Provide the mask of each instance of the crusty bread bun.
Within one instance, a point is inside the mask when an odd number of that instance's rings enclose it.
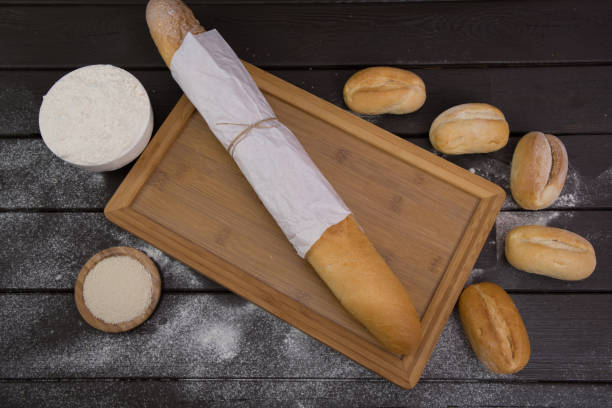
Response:
[[[453,154],[486,153],[498,150],[507,144],[509,136],[509,126],[502,112],[494,106],[482,103],[467,103],[450,108],[438,115],[431,125],[429,133],[430,141],[435,149],[446,154]]]
[[[416,351],[421,339],[421,324],[415,309],[403,285],[392,272],[352,217],[351,215],[339,223],[328,228],[306,254],[307,260],[348,311],[372,333],[385,348],[397,354],[409,355]],[[188,8],[179,0],[150,0],[147,9],[147,21],[151,34],[167,65],[170,65],[171,60],[187,32],[197,33],[204,31]],[[171,28],[167,25],[179,25]]]
[[[410,71],[391,67],[370,67],[357,72],[350,77],[345,84],[343,92],[344,101],[349,108],[355,112],[363,114],[404,114],[413,112],[421,108],[425,102],[426,96],[425,84],[419,76]]]
[[[510,185],[512,196],[519,206],[525,209],[536,210],[548,207],[557,199],[563,188],[568,170],[568,159],[565,147],[561,140],[552,135],[539,132],[529,132],[521,138],[514,151],[511,167]]]
[[[530,342],[522,318],[510,296],[500,287],[493,283],[485,282],[468,286],[459,297],[458,308],[463,328],[476,355],[486,368],[495,373],[509,374],[518,372],[528,363],[530,356]]]
[[[506,235],[505,248],[506,258],[511,265],[520,270],[531,273],[543,275],[562,280],[579,280],[584,279],[591,275],[596,265],[596,258],[594,249],[590,242],[579,235],[569,231],[558,228],[534,225],[527,225],[514,228]]]

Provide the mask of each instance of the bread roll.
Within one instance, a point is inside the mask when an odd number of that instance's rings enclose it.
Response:
[[[357,72],[350,77],[344,87],[343,94],[346,105],[352,110],[358,113],[371,115],[388,113],[393,114],[404,114],[413,112],[421,108],[425,102],[426,96],[425,84],[420,77],[409,71],[397,68],[387,67],[370,67]]]
[[[345,308],[359,321],[389,350],[397,354],[412,354],[419,344],[421,336],[421,325],[415,309],[403,285],[391,271],[382,258],[351,216],[328,228],[306,254],[306,258],[321,278],[329,287]],[[175,52],[178,48],[187,32],[198,33],[204,30],[199,24],[189,9],[179,0],[150,0],[147,6],[147,22],[153,38],[165,62],[169,65]],[[179,25],[179,27],[167,27],[170,25]]]
[[[566,150],[561,140],[552,135],[539,132],[530,132],[522,137],[515,149],[512,161],[510,186],[512,195],[517,204],[525,209],[536,210],[548,207],[555,201],[563,189],[568,169],[568,159]]]
[[[469,341],[476,355],[486,368],[495,373],[508,374],[519,372],[528,362],[530,357],[530,342],[522,319],[514,303],[508,294],[496,284],[485,282],[469,286],[464,290],[459,299],[458,306],[460,316],[463,327]]]
[[[429,133],[430,141],[435,149],[446,154],[453,154],[486,153],[499,150],[507,144],[509,136],[509,126],[502,112],[494,106],[482,103],[467,103],[450,108],[438,115],[431,125]]]
[[[579,280],[584,279],[591,275],[596,265],[596,258],[593,246],[585,239],[579,235],[569,231],[557,228],[534,225],[527,225],[514,228],[506,235],[505,248],[506,258],[511,265],[520,270],[531,273],[543,275],[562,280]]]

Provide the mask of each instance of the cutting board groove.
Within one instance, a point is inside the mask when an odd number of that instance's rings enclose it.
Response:
[[[422,320],[425,335],[417,351],[413,356],[397,356],[383,349],[372,335],[345,311],[309,265],[297,255],[238,169],[186,97],[182,97],[105,208],[107,218],[221,284],[402,387],[414,387],[421,374],[445,323],[491,229],[505,196],[501,188],[389,133],[256,67],[245,64],[281,121],[294,132],[314,161],[351,209],[373,243],[406,287]]]

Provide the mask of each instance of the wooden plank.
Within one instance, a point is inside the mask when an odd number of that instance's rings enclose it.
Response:
[[[0,290],[72,290],[77,276],[81,268],[90,257],[101,250],[115,246],[128,246],[141,250],[151,257],[158,267],[162,278],[162,284],[165,290],[224,290],[220,286],[204,277],[187,266],[107,221],[101,213],[0,213],[0,229],[3,233],[0,237]]]
[[[257,4],[233,5],[221,4],[193,6],[195,14],[206,28],[218,28],[242,59],[264,67],[389,64],[417,65],[537,63],[542,64],[612,62],[612,51],[602,39],[612,36],[612,27],[607,23],[612,16],[612,11],[605,1],[585,0],[577,8],[571,0],[557,1],[552,8],[550,1],[531,1],[529,8],[517,1],[498,1],[485,7],[479,2],[454,3],[428,2],[377,4],[300,5],[279,4],[262,7]],[[0,38],[12,39],[3,51],[2,67],[61,67],[99,63],[109,63],[132,67],[161,67],[162,63],[147,32],[144,20],[144,6],[83,6],[78,7],[52,6],[6,7],[0,27]]]
[[[127,168],[113,172],[97,173],[90,172],[70,165],[55,156],[46,147],[40,138],[33,138],[21,139],[0,139],[0,209],[4,210],[27,209],[101,209],[120,183],[127,173]]]
[[[0,347],[4,362],[0,367],[0,378],[52,378],[171,377],[208,379],[231,378],[264,379],[268,378],[375,379],[379,377],[317,341],[248,302],[230,294],[164,294],[156,311],[148,322],[128,333],[109,335],[91,328],[80,319],[71,294],[0,294],[0,319],[3,323]],[[422,379],[532,381],[612,381],[612,369],[608,356],[612,355],[612,328],[609,324],[609,312],[612,307],[612,294],[588,295],[534,295],[518,294],[512,296],[525,321],[532,347],[531,361],[523,371],[511,376],[492,374],[480,365],[470,348],[460,325],[457,314],[453,313],[426,368]]]
[[[574,134],[607,133],[612,126],[612,114],[608,109],[612,96],[612,85],[609,79],[612,74],[612,66],[566,67],[446,68],[415,68],[404,66],[424,79],[427,90],[426,104],[417,112],[406,115],[361,116],[391,132],[403,136],[427,136],[432,122],[439,113],[455,105],[470,102],[485,102],[495,105],[503,111],[514,134],[521,134],[537,129],[557,134]],[[358,69],[322,70],[311,71],[291,70],[276,70],[274,74],[345,109],[342,94],[344,83]]]
[[[127,173],[128,167],[114,172],[93,173],[69,165],[54,156],[38,138],[0,138],[0,209],[8,210],[23,209],[102,209]],[[560,137],[567,147],[569,158],[569,171],[567,181],[560,197],[551,208],[555,210],[612,208],[612,192],[609,187],[612,182],[612,168],[609,159],[612,155],[612,137],[608,135],[584,135],[577,137]],[[512,137],[507,147],[495,153],[478,155],[444,156],[448,160],[481,176],[499,185],[506,190],[507,198],[503,208],[507,210],[519,209],[511,197],[509,189],[510,165],[514,148],[520,138]],[[428,139],[409,139],[419,147],[434,151]]]
[[[412,69],[426,81],[428,99],[423,108],[414,114],[406,115],[392,115],[362,116],[367,120],[393,133],[403,136],[426,136],[432,121],[439,113],[453,105],[473,101],[487,102],[496,105],[505,113],[513,133],[520,134],[536,129],[540,129],[555,134],[589,134],[612,133],[612,115],[608,111],[612,97],[612,86],[609,80],[612,75],[612,66],[585,66],[578,67],[452,68],[436,69],[424,68]],[[42,97],[51,85],[68,70],[28,71],[0,71],[0,106],[5,107],[0,113],[0,136],[38,134],[38,112]],[[318,70],[299,69],[295,70],[274,70],[273,74],[334,104],[346,109],[342,97],[342,90],[345,82],[356,69]],[[161,124],[182,93],[166,69],[152,71],[130,70],[143,84],[148,91],[154,110],[156,128]]]
[[[294,379],[276,380],[238,379],[188,380],[114,380],[80,381],[0,382],[0,397],[8,407],[27,408],[34,406],[70,408],[92,406],[116,406],[119,400],[122,406],[179,407],[248,407],[252,406],[279,407],[363,407],[408,406],[415,408],[446,408],[450,406],[489,407],[553,406],[563,408],[608,406],[612,385],[608,383],[591,384],[577,383],[498,383],[442,382],[422,381],[412,390],[403,390],[385,381]]]
[[[607,211],[542,211],[538,212],[502,212],[499,217],[470,278],[470,282],[492,281],[511,291],[612,291],[612,275],[606,271],[612,270],[612,254],[606,249],[612,247],[612,222]],[[126,245],[142,250],[152,257],[159,267],[165,290],[192,291],[225,290],[221,286],[205,278],[188,267],[110,223],[99,213],[0,213],[0,230],[6,232],[0,239],[0,290],[71,290],[79,270],[88,258],[97,251],[113,246]],[[592,242],[596,251],[599,266],[590,278],[577,282],[566,282],[516,271],[504,260],[504,236],[512,227],[526,224],[548,225],[571,230],[584,236]]]

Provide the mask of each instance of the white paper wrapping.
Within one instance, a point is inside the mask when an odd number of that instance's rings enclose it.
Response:
[[[267,121],[260,126],[277,126],[272,128],[253,128],[247,137],[238,144],[234,151],[234,159],[262,202],[281,228],[302,259],[327,228],[341,221],[349,215],[350,211],[329,183],[314,164],[292,132],[278,121]],[[213,30],[196,35],[188,34],[171,60],[171,71],[174,78],[203,117],[214,134],[226,149],[232,141],[247,126],[229,125],[221,123],[253,124],[261,120],[275,116],[273,111],[236,55],[217,31]]]

